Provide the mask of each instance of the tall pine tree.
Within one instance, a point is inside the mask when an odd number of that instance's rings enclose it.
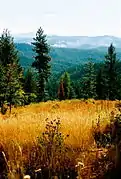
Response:
[[[25,72],[24,83],[24,89],[25,93],[29,94],[32,93],[36,93],[36,80],[33,73],[31,68],[27,69],[27,71]]]
[[[106,86],[105,84],[106,99],[114,100],[118,98],[118,92],[117,94],[119,85],[118,72],[117,67],[118,61],[116,55],[115,48],[112,43],[108,49],[108,52],[106,56],[105,57],[105,72],[104,70],[105,76],[105,82]]]
[[[100,99],[106,99],[105,87],[106,83],[105,85],[105,79],[104,70],[102,66],[100,66],[102,67],[98,70],[96,78],[96,88],[97,98]]]
[[[71,93],[72,95],[72,88],[71,83],[70,76],[68,72],[66,72],[61,76],[60,83],[58,91],[58,95],[59,99],[62,99],[60,100],[64,99],[68,99],[72,98]]]
[[[58,75],[54,74],[52,74],[49,79],[46,86],[46,90],[48,91],[50,101],[51,100],[53,100],[58,98],[57,89],[58,91],[59,82],[58,77],[59,79]]]
[[[40,101],[44,100],[45,96],[45,87],[46,83],[48,80],[48,78],[50,74],[50,65],[49,63],[51,59],[49,55],[49,53],[50,49],[48,44],[47,42],[46,35],[44,35],[44,32],[41,27],[37,30],[36,36],[33,40],[35,41],[33,42],[32,43],[33,47],[34,45],[33,49],[35,53],[35,60],[32,65],[32,67],[36,68],[36,69],[38,73],[38,100]]]
[[[22,89],[21,80],[23,76],[22,75],[22,69],[19,63],[18,53],[16,49],[14,44],[13,39],[10,34],[8,30],[4,30],[0,38],[0,65],[2,70],[1,71],[2,78],[4,82],[3,85],[2,94],[0,94],[2,97],[1,105],[2,107],[5,102],[10,105],[10,112],[11,110],[12,105],[15,105],[23,103],[23,93],[24,93]]]
[[[65,100],[65,96],[64,87],[64,83],[62,78],[60,81],[60,82],[58,90],[58,96],[59,100]]]
[[[25,97],[25,104],[30,104],[32,102],[36,102],[37,97],[36,94],[37,86],[36,82],[36,78],[34,74],[35,73],[33,73],[31,68],[29,68],[25,73],[24,81],[24,85]]]
[[[81,83],[82,89],[81,88],[82,95],[83,97],[87,99],[90,98],[96,98],[96,77],[95,73],[94,64],[91,60],[90,58],[89,61],[85,66],[85,73],[81,81],[82,85]]]

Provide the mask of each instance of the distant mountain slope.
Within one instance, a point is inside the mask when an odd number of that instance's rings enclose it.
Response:
[[[71,37],[65,36],[48,36],[48,41],[52,46],[57,47],[74,48],[88,49],[92,48],[103,47],[108,47],[112,42],[117,48],[121,48],[121,38],[110,36],[97,36],[93,37],[83,36],[69,36]]]
[[[53,48],[52,46],[51,50],[50,55],[52,58],[51,64],[52,66],[52,70],[55,72],[60,72],[66,70],[66,69],[74,66],[75,65],[83,64],[88,61],[88,58],[92,58],[94,62],[99,62],[103,61],[105,55],[107,51],[107,48],[102,47],[93,49],[83,49],[65,48]],[[16,46],[19,52],[21,65],[25,68],[30,67],[33,61],[33,58],[34,54],[32,50],[32,46],[28,44],[22,43],[18,44],[16,44]],[[117,55],[121,60],[121,50],[119,49],[117,49]]]
[[[59,36],[53,35],[51,36],[47,36],[48,43],[52,46],[54,47],[69,48],[89,49],[100,47],[106,47],[113,43],[116,48],[121,48],[121,38],[116,37],[112,36],[104,35],[106,36],[96,36],[92,37],[84,36]],[[15,38],[15,42],[18,43],[26,43],[30,44],[32,40],[32,38],[36,35],[33,33],[29,33],[25,34],[19,34],[14,36]]]

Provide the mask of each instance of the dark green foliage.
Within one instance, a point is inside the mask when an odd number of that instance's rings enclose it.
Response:
[[[65,96],[64,87],[64,83],[62,79],[61,79],[58,91],[58,96],[59,100],[65,100]]]
[[[85,68],[86,65],[82,64],[76,65],[71,65],[74,67],[68,67],[67,71],[70,75],[71,80],[73,84],[73,88],[71,91],[76,94],[69,95],[72,96],[69,98],[75,98],[75,96],[78,98],[86,98],[93,97],[97,99],[108,99],[107,94],[107,72],[106,73],[107,69],[106,66],[102,63],[93,63],[94,60],[92,58],[91,61],[93,64],[93,71],[94,71],[93,75],[90,76],[90,74],[87,75],[87,71]],[[52,100],[56,99],[58,98],[59,90],[58,90],[59,82],[61,89],[60,94],[62,94],[62,99],[65,99],[65,95],[63,92],[63,86],[62,82],[60,83],[59,81],[64,72],[58,73],[59,72],[55,73],[53,72],[51,76],[49,78],[48,82],[47,82],[45,87],[47,99]],[[121,63],[119,62],[115,64],[118,72],[117,81],[118,82],[116,94],[115,98],[120,99],[121,99],[121,76],[119,73],[121,69]],[[85,84],[84,81],[88,79],[88,77],[86,77],[86,75],[90,77],[89,78],[89,79]],[[91,89],[92,87],[92,86],[95,88],[93,93]],[[81,84],[79,81],[81,78]],[[93,78],[94,75],[94,80],[92,80]],[[95,82],[95,85],[91,85],[94,84]],[[87,91],[85,89],[86,87]],[[85,62],[87,61],[86,59]],[[50,62],[53,63],[55,62]],[[88,83],[89,81],[89,85]],[[90,87],[90,91],[89,89]]]
[[[96,98],[96,77],[94,68],[94,64],[91,60],[90,58],[89,61],[85,66],[85,73],[81,81],[82,85],[81,83],[82,87],[81,91],[83,94],[84,98]]]
[[[65,99],[69,99],[70,97],[70,93],[71,85],[70,76],[68,72],[65,72],[63,76],[62,75],[63,85],[64,89]]]
[[[96,81],[96,86],[97,98],[100,99],[106,99],[105,86],[106,85],[105,82],[104,77],[104,73],[103,68],[100,68],[97,74]]]
[[[4,30],[0,38],[0,63],[5,67],[9,64],[13,64],[15,61],[18,62],[17,54],[17,50],[16,52],[14,44],[13,42],[13,39],[10,34],[8,30]]]
[[[5,98],[5,94],[6,88],[5,83],[6,85],[6,76],[4,67],[0,64],[0,101],[1,113],[4,115],[6,113],[8,108],[6,104],[4,103],[6,103]]]
[[[7,68],[6,77],[6,84],[5,99],[8,103],[10,106],[10,111],[12,106],[13,105],[22,105],[24,102],[24,91],[23,91],[20,79],[22,74],[18,73],[18,68],[16,63],[12,64],[8,64]]]
[[[70,76],[68,72],[66,72],[61,76],[60,83],[58,91],[58,98],[61,100],[66,99],[70,99],[73,97],[70,95],[75,95],[73,94],[74,92],[72,88],[71,83]]]
[[[37,101],[37,95],[35,93],[31,93],[29,94],[25,94],[24,99],[24,104],[27,105],[31,103],[36,103]]]
[[[88,62],[88,58],[90,57],[92,58],[94,63],[99,63],[103,62],[105,54],[107,50],[107,48],[104,48],[104,50],[100,50],[99,48],[87,49],[80,49],[64,48],[60,48],[52,47],[49,54],[52,59],[50,63],[51,65],[52,73],[59,73],[63,71],[67,71],[68,68],[74,68],[74,66],[83,65]],[[32,57],[36,54],[32,51],[33,46],[32,45],[21,43],[23,44],[16,44],[16,46],[19,52],[20,60],[22,67],[27,68],[29,68],[33,62],[34,61]],[[117,57],[120,58],[121,58],[121,54],[120,49],[118,50],[117,48]]]
[[[4,103],[7,103],[10,107],[10,112],[11,110],[12,105],[22,104],[23,102],[24,92],[23,92],[21,83],[22,79],[22,69],[19,63],[18,53],[14,45],[13,39],[10,34],[8,30],[4,30],[0,38],[0,66],[1,84],[0,84],[2,89],[1,89],[0,93],[1,92],[0,96],[1,98],[1,105],[2,107]]]
[[[81,83],[80,85],[80,80],[76,80],[78,81],[73,81],[72,85],[73,87],[73,89],[75,93],[76,98],[78,99],[83,98],[83,93],[81,92],[82,88]]]
[[[36,94],[37,90],[37,87],[36,78],[34,74],[34,71],[33,73],[31,68],[29,69],[25,72],[24,83],[25,98],[25,104],[30,104],[32,102],[36,102],[37,98]]]
[[[108,49],[108,52],[106,56],[105,54],[105,63],[101,65],[99,70],[97,74],[97,86],[96,84],[97,95],[98,99],[108,99],[110,100],[121,99],[121,87],[120,82],[121,78],[120,73],[121,68],[121,64],[117,59],[117,58],[114,46],[113,47],[112,43]]]
[[[51,59],[49,55],[49,49],[50,51],[48,44],[47,45],[46,35],[42,34],[44,33],[41,27],[40,27],[37,32],[36,34],[36,38],[32,39],[35,41],[33,42],[32,43],[33,47],[34,45],[33,49],[35,53],[35,60],[32,64],[33,67],[36,68],[36,69],[38,73],[38,100],[41,101],[44,99],[45,93],[45,86],[47,81],[50,74],[50,65],[49,63]]]
[[[28,69],[26,73],[25,74],[25,80],[24,85],[24,89],[26,93],[34,93],[36,90],[36,83],[31,69]]]
[[[118,89],[118,76],[117,65],[118,61],[116,55],[115,49],[113,45],[111,44],[109,48],[108,49],[108,53],[105,57],[105,64],[104,68],[105,67],[104,71],[105,75],[105,81],[106,87],[105,85],[106,91],[105,89],[106,94],[106,98],[112,100],[116,99],[118,95],[117,93]]]
[[[6,104],[10,105],[10,109],[13,105],[28,104],[32,102],[43,101],[58,99],[62,100],[76,98],[81,98],[110,99],[112,100],[117,99],[121,99],[121,62],[117,60],[117,56],[120,56],[120,52],[118,50],[118,55],[116,54],[115,49],[112,44],[111,44],[105,57],[105,63],[98,63],[103,61],[106,48],[102,50],[98,49],[91,49],[87,50],[59,48],[52,48],[50,52],[46,37],[41,27],[37,30],[36,36],[33,40],[32,45],[26,44],[16,44],[19,54],[13,42],[13,39],[7,30],[4,31],[0,38],[0,105]],[[22,67],[25,67],[25,74],[23,79],[23,74],[22,69],[19,63],[19,57],[20,55]],[[91,60],[87,63],[88,56],[92,56]],[[31,64],[36,69],[30,69],[28,68]],[[53,59],[51,60],[50,55]]]
[[[77,96],[73,87],[73,84],[71,84],[70,91],[70,97],[68,98],[72,99],[76,99],[77,97]]]
[[[4,93],[6,89],[5,88],[5,84],[6,80],[5,71],[4,66],[3,68],[2,64],[0,64],[0,106],[4,103],[5,95],[5,93]]]
[[[59,80],[59,76],[57,75],[51,74],[51,75],[46,85],[46,90],[48,91],[49,99],[52,100],[59,98],[58,97],[57,90],[58,92]]]

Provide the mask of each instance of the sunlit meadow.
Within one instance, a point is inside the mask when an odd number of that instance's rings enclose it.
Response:
[[[12,114],[7,113],[6,115],[0,115],[0,139],[1,149],[5,152],[9,167],[11,168],[12,163],[14,163],[14,166],[18,164],[23,167],[22,165],[24,161],[28,162],[30,153],[33,147],[36,147],[32,150],[36,150],[37,142],[38,142],[38,138],[45,129],[46,119],[51,120],[60,119],[61,125],[61,132],[66,135],[68,134],[70,136],[66,139],[65,143],[71,147],[71,148],[85,150],[90,150],[95,148],[95,143],[93,138],[92,131],[95,126],[97,122],[98,118],[100,118],[101,127],[103,131],[103,129],[110,120],[110,117],[112,110],[116,115],[117,111],[115,104],[119,102],[107,101],[96,101],[91,99],[86,101],[80,100],[69,100],[58,102],[60,101],[51,101],[45,102],[38,104],[32,104],[28,106],[16,108],[12,109]],[[77,155],[74,156],[78,158],[77,159],[81,160],[81,152]],[[88,162],[85,158],[85,163]]]

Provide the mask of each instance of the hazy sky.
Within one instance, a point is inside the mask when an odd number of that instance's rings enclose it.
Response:
[[[67,35],[86,35],[90,36],[101,35],[110,35],[121,36],[121,0],[0,0],[0,32],[2,28],[7,28],[13,33],[19,33],[36,31],[41,25],[46,34]]]

